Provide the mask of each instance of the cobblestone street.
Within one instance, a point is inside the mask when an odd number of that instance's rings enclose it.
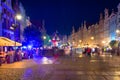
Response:
[[[120,80],[120,57],[115,56],[113,57],[106,56],[108,57],[102,56],[99,57],[84,57],[78,58],[78,57],[73,59],[70,57],[64,57],[56,59],[52,58],[47,59],[44,61],[49,61],[50,60],[54,62],[52,62],[47,64],[47,62],[45,64],[43,63],[41,58],[26,60],[20,61],[22,62],[17,62],[10,64],[4,64],[1,66],[0,67],[0,80]]]

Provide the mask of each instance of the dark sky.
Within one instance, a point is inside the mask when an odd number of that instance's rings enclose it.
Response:
[[[114,10],[117,11],[117,6],[120,1],[120,0],[20,0],[22,3],[26,11],[27,16],[30,16],[31,20],[40,21],[45,20],[45,27],[47,31],[48,34],[51,34],[57,30],[60,34],[70,34],[72,30],[72,27],[74,24],[76,31],[78,28],[85,19],[89,24],[93,24],[99,21],[99,15],[102,11],[103,14],[105,8],[106,8],[110,9],[110,13],[112,9],[116,9]]]

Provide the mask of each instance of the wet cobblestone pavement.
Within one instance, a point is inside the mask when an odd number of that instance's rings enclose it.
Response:
[[[116,57],[104,57],[100,56],[102,57],[93,57],[89,58],[89,57],[76,58],[72,59],[71,57],[66,57],[60,58],[56,60],[54,59],[50,59],[55,62],[52,62],[47,64],[47,62],[44,64],[41,59],[37,58],[39,59],[24,60],[20,62],[16,62],[11,64],[4,64],[1,66],[0,67],[0,80],[120,80],[120,57],[114,56]]]

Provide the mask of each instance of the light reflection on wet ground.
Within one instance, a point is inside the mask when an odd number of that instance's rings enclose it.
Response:
[[[53,63],[57,60],[53,58],[44,57],[40,57],[42,58],[34,58],[34,61],[38,64],[55,64]]]
[[[12,64],[4,64],[4,65],[0,67],[0,80],[120,80],[120,58],[118,57],[101,56],[91,57],[74,57],[74,59],[68,56],[69,57],[65,57],[59,58],[57,60],[53,58],[48,58],[44,57],[40,58],[36,58],[32,60],[25,60],[21,62],[17,62]]]

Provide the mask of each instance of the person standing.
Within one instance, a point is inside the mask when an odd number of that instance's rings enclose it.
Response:
[[[87,50],[87,55],[90,56],[91,56],[91,48],[88,47]]]
[[[14,61],[18,61],[19,59],[19,54],[18,56],[19,49],[17,49],[14,53]]]
[[[117,52],[118,57],[120,54],[120,47],[118,47]]]

